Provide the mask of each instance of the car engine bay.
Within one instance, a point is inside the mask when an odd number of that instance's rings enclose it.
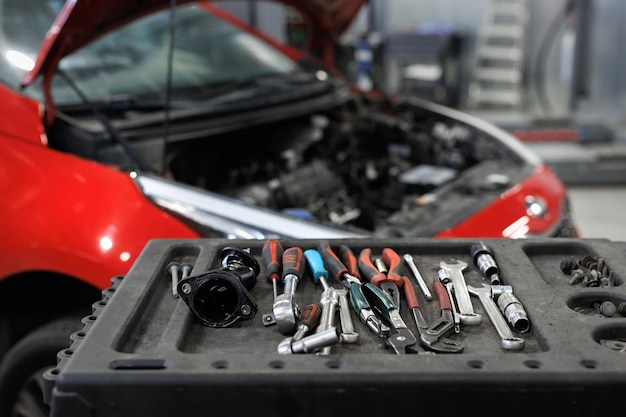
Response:
[[[159,149],[167,149],[163,161],[165,175],[177,181],[262,207],[330,225],[367,231],[380,236],[429,236],[455,224],[493,200],[502,190],[529,175],[531,169],[503,144],[479,130],[455,120],[405,103],[347,101],[339,105],[317,111],[304,112],[269,121],[261,119],[209,135],[189,134],[187,140],[172,140],[164,146],[161,138],[155,138],[156,129],[132,132],[126,135],[135,150],[153,166],[159,158]],[[56,138],[63,137],[62,149],[101,162],[114,163],[122,169],[134,169],[124,150],[103,131],[97,132],[92,121],[61,115],[52,134]],[[172,119],[172,131],[176,132],[176,119]],[[60,143],[52,137],[51,144]]]
[[[420,118],[412,108],[401,109],[397,112],[382,113],[380,107],[353,109],[348,105],[333,110],[250,127],[203,140],[190,141],[178,144],[170,156],[168,167],[175,179],[252,204],[331,225],[353,227],[383,235],[430,234],[433,230],[424,226],[443,227],[456,216],[466,216],[468,204],[476,207],[493,199],[492,191],[500,191],[519,179],[522,166],[504,146],[462,124],[426,116]],[[450,199],[443,194],[453,192],[464,195]]]

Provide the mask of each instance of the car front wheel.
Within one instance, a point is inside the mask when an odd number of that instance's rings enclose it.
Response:
[[[49,415],[50,408],[43,400],[43,373],[46,369],[57,365],[57,353],[71,345],[70,335],[83,327],[80,317],[71,316],[55,320],[40,327],[31,332],[12,347],[3,358],[0,368],[0,417],[45,417]]]

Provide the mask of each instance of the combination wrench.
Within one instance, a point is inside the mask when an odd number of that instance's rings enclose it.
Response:
[[[514,335],[508,325],[491,296],[491,290],[489,285],[482,284],[481,288],[476,288],[468,285],[467,287],[469,292],[473,295],[478,297],[500,337],[501,339],[501,347],[507,350],[520,350],[524,348],[525,340]]]
[[[354,329],[354,325],[350,316],[350,309],[347,298],[347,290],[328,287],[323,291],[320,301],[322,308],[320,322],[315,333],[321,333],[331,328],[335,327],[337,309],[339,313],[341,328],[341,332],[339,335],[341,343],[358,343],[359,335]],[[329,355],[331,350],[331,346],[324,346],[318,353],[322,355]]]

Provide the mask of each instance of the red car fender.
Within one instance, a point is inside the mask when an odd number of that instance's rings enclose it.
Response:
[[[181,222],[152,204],[143,196],[128,174],[102,165],[21,140],[0,136],[0,190],[4,201],[0,208],[0,228],[2,235],[0,242],[0,278],[27,271],[51,271],[81,279],[101,289],[108,287],[113,276],[125,274],[149,240],[155,238],[198,238],[199,236]]]
[[[525,234],[544,235],[555,224],[555,220],[561,216],[563,208],[562,198],[566,193],[563,183],[556,175],[542,163],[535,170],[527,179],[504,192],[500,198],[462,222],[437,234],[435,237],[441,238],[486,237],[520,237]],[[549,211],[542,217],[534,217],[527,214],[525,198],[530,195],[539,197],[545,201]],[[512,224],[511,219],[516,219]]]

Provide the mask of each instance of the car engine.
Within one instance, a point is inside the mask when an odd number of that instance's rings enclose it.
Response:
[[[462,174],[487,162],[497,163],[499,171],[510,170],[516,163],[506,149],[460,123],[399,108],[383,113],[379,107],[353,109],[345,106],[329,111],[282,120],[278,123],[254,124],[246,128],[197,140],[177,144],[170,153],[168,168],[176,180],[235,198],[256,205],[328,224],[359,228],[388,235],[401,235],[429,223],[436,228],[436,219],[445,219],[445,207],[423,204],[428,198],[461,178]],[[465,181],[454,188],[467,196],[472,185]]]

